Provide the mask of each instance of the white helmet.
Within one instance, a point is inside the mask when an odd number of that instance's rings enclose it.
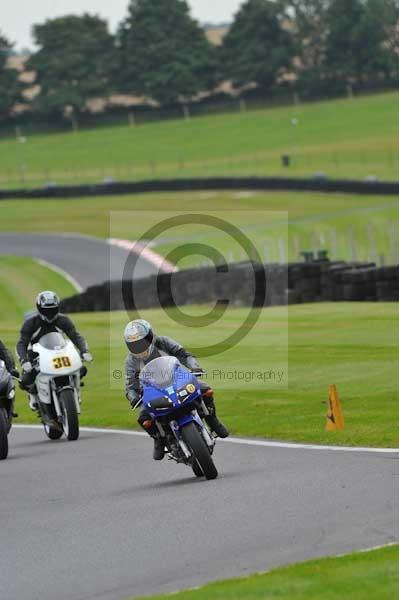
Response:
[[[137,358],[144,359],[150,356],[154,347],[154,334],[151,325],[146,321],[142,319],[137,319],[130,322],[126,327],[124,333],[124,338],[129,351],[132,354]]]

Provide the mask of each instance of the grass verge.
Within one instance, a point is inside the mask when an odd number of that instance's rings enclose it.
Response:
[[[25,313],[33,308],[36,297],[39,292],[45,289],[55,289],[61,297],[67,297],[77,292],[70,282],[65,279],[62,275],[28,257],[0,256],[0,324],[4,326],[4,322],[17,324]],[[0,328],[0,338],[2,332]]]
[[[276,569],[264,574],[259,574],[244,578],[216,582],[194,590],[189,590],[167,596],[163,595],[147,596],[146,600],[163,600],[168,597],[177,600],[246,600],[391,600],[399,596],[399,571],[397,567],[399,559],[399,545],[394,545],[371,551],[349,554],[341,557],[316,560]]]

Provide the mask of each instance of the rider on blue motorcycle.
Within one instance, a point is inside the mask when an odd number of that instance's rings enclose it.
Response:
[[[140,384],[139,377],[141,369],[149,362],[161,356],[175,356],[182,365],[195,372],[202,371],[197,359],[180,344],[167,336],[156,336],[150,324],[141,318],[129,323],[125,328],[124,337],[129,353],[125,364],[126,386],[126,395],[132,406],[136,406],[140,401]],[[201,388],[204,402],[209,412],[205,419],[212,431],[222,438],[228,437],[229,432],[222,422],[217,418],[212,388],[201,382]],[[155,460],[163,460],[165,452],[165,440],[161,438],[157,428],[151,417],[146,411],[142,410],[137,421],[154,440],[154,452],[153,456]]]

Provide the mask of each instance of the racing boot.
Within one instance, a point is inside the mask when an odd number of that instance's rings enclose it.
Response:
[[[163,459],[165,454],[165,440],[162,436],[157,436],[153,438],[154,440],[154,445],[153,456],[154,460],[159,461]]]
[[[216,414],[216,409],[212,392],[211,390],[206,390],[203,396],[204,402],[210,414],[205,417],[205,420],[212,432],[214,432],[218,437],[223,438],[227,438],[229,435],[229,431],[226,427],[218,418]]]
[[[29,393],[29,406],[32,411],[37,411],[38,408],[37,397],[35,394]]]
[[[222,438],[226,438],[230,435],[229,431],[223,423],[219,420],[215,414],[211,414],[205,418],[206,422],[210,428],[218,437]]]

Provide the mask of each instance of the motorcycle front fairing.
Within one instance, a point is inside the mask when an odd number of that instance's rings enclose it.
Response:
[[[198,414],[197,409],[201,401],[201,392],[199,382],[191,372],[179,363],[176,358],[167,356],[155,359],[146,365],[139,376],[143,390],[142,403],[144,408],[151,416],[156,421],[169,423],[176,438],[180,438],[180,430],[185,424],[195,421],[203,429],[203,424]]]
[[[62,335],[58,333],[51,333],[44,336],[34,345],[32,349],[38,356],[38,364],[39,372],[35,380],[39,398],[41,403],[49,405],[54,403],[58,417],[62,414],[59,404],[58,397],[58,392],[62,389],[69,388],[74,392],[76,405],[78,413],[80,415],[80,371],[82,367],[82,362],[79,354],[72,342],[64,339]]]

